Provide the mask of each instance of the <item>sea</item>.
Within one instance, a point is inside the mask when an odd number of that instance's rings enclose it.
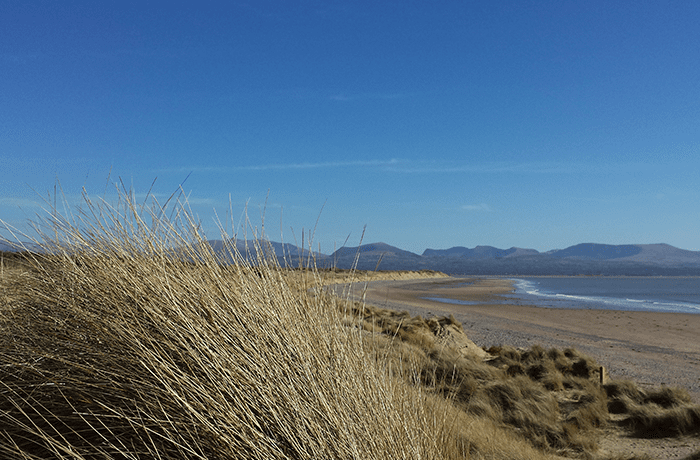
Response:
[[[615,310],[688,313],[700,314],[700,278],[696,277],[524,277],[522,278],[513,278],[516,290],[513,294],[506,295],[507,303],[518,303],[529,304],[547,308],[598,309]]]

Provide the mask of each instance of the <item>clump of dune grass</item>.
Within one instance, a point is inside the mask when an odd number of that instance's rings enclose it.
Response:
[[[665,387],[645,391],[639,388],[635,383],[628,381],[619,381],[605,385],[605,390],[608,396],[608,405],[610,412],[626,416],[619,422],[631,430],[636,436],[654,438],[669,437],[700,433],[700,406],[692,404],[691,398],[686,389]]]
[[[598,367],[594,360],[571,349],[562,351],[555,349],[547,350],[537,344],[528,349],[517,349],[506,346],[489,348],[489,352],[496,357],[489,362],[507,375],[500,385],[509,389],[506,393],[510,398],[504,400],[501,393],[495,403],[502,408],[504,420],[526,434],[536,445],[564,452],[590,453],[597,449],[598,430],[606,425],[608,417],[605,396],[597,383],[598,378],[594,371]]]
[[[628,426],[639,436],[652,438],[669,437],[700,433],[700,406],[685,405],[669,408],[665,408],[652,404],[648,405],[635,407],[630,410],[629,415],[624,424]]]
[[[0,308],[0,456],[7,458],[123,458],[127,459],[316,458],[462,458],[470,453],[470,440],[452,422],[451,409],[418,389],[388,375],[387,364],[365,347],[360,329],[343,327],[338,307],[291,284],[274,261],[259,259],[253,265],[229,246],[226,266],[198,232],[198,226],[181,205],[167,219],[162,206],[135,204],[130,193],[122,190],[117,206],[85,199],[85,207],[75,215],[60,216],[55,209],[36,223],[44,253],[30,258],[31,270],[21,281],[6,288]],[[536,458],[531,452],[516,457]]]

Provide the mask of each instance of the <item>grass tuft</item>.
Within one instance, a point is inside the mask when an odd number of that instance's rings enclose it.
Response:
[[[654,404],[642,406],[636,406],[630,410],[629,416],[625,421],[625,425],[629,426],[635,433],[638,436],[650,438],[657,438],[670,437],[700,433],[700,406],[693,406],[689,405],[677,406],[670,408],[664,408]]]

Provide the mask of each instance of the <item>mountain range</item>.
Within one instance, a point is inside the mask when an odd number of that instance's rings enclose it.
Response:
[[[328,255],[301,249],[292,245],[269,242],[268,246],[283,266],[300,266],[300,255],[304,266],[311,261],[319,268],[335,268],[348,269],[353,267],[364,270],[435,270],[455,275],[572,275],[685,276],[700,276],[700,251],[683,250],[667,244],[641,244],[613,245],[590,243],[579,244],[563,249],[558,249],[542,252],[532,249],[514,247],[503,249],[490,246],[478,246],[471,248],[458,246],[447,249],[426,249],[421,255],[381,242],[362,245],[355,247],[343,247]],[[239,248],[243,243],[239,240],[236,244]]]
[[[356,247],[342,248],[327,256],[316,256],[316,262],[319,267],[351,268],[355,262],[358,269],[411,270],[431,269],[457,275],[565,275],[700,276],[700,251],[683,250],[667,244],[641,244],[613,245],[590,243],[579,244],[563,249],[558,249],[542,252],[532,249],[514,247],[503,249],[490,246],[478,246],[471,248],[458,246],[447,249],[427,249],[420,255],[383,243],[373,243]]]
[[[557,275],[700,276],[700,251],[683,250],[667,244],[637,244],[615,245],[588,243],[542,252],[532,249],[514,247],[503,249],[490,246],[477,246],[473,248],[458,246],[447,249],[427,249],[420,255],[381,242],[341,248],[329,255],[303,249],[291,244],[268,241],[257,242],[235,239],[236,250],[254,262],[260,255],[264,258],[276,258],[282,266],[298,267],[313,264],[320,268],[331,268],[373,270],[435,270],[455,275]],[[226,254],[224,241],[211,239],[209,243],[215,251]],[[0,251],[13,251],[12,247],[0,242]]]

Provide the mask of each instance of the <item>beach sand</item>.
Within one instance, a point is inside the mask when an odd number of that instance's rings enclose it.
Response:
[[[480,346],[505,345],[528,347],[538,344],[546,348],[575,348],[593,357],[606,368],[611,379],[629,379],[644,387],[666,385],[688,389],[695,403],[700,403],[700,315],[689,314],[601,310],[552,309],[523,304],[504,304],[502,294],[513,294],[514,288],[510,280],[482,278],[441,278],[436,279],[397,281],[378,281],[367,283],[364,295],[366,303],[380,307],[404,311],[425,317],[453,315],[460,322],[470,339]],[[429,300],[425,297],[436,297],[469,301],[467,306]],[[362,297],[365,283],[359,283],[350,290],[351,297]]]

